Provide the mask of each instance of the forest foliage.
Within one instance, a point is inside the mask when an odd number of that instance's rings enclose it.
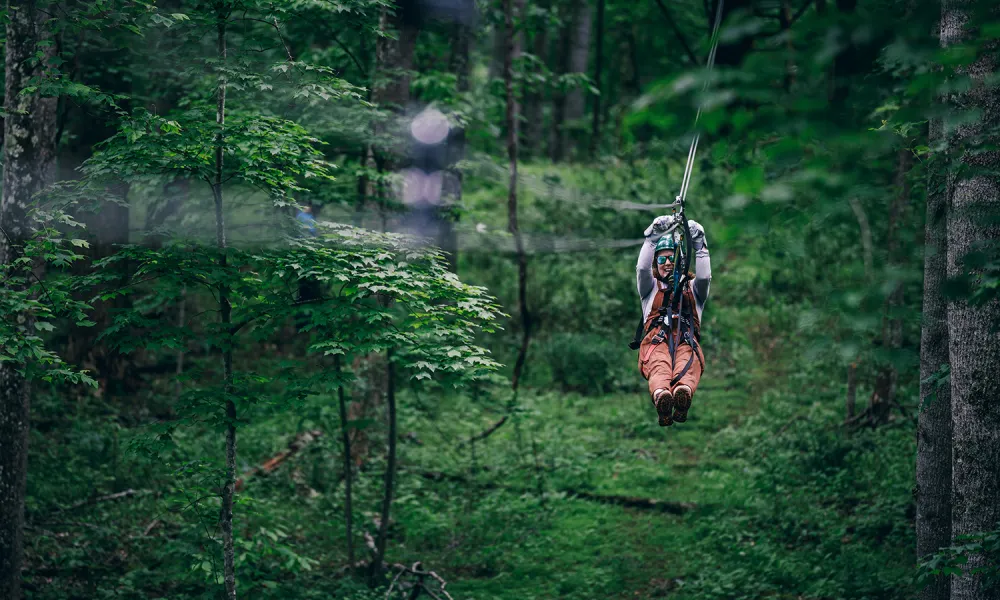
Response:
[[[25,64],[34,73],[18,94],[53,101],[52,166],[29,211],[4,204],[5,243],[0,275],[0,367],[31,383],[22,583],[25,598],[328,598],[447,597],[906,598],[972,566],[985,594],[997,588],[997,531],[978,530],[923,558],[914,553],[916,421],[934,399],[920,391],[952,386],[947,362],[920,380],[926,254],[947,251],[925,242],[925,228],[949,229],[946,215],[925,214],[930,195],[954,192],[954,182],[990,178],[998,119],[976,94],[996,94],[996,73],[975,70],[995,54],[1000,22],[985,1],[966,6],[973,28],[960,40],[942,45],[942,5],[889,0],[676,2],[292,0],[29,2],[40,32]],[[686,430],[659,430],[628,343],[639,317],[633,268],[642,230],[677,193],[696,113],[701,137],[686,213],[706,227],[715,277],[702,328],[708,367]],[[1000,281],[996,212],[975,213],[987,232],[949,264],[943,297],[994,315]],[[449,122],[444,144],[422,144],[413,124],[433,109]],[[717,7],[724,17],[714,69],[701,69]]]

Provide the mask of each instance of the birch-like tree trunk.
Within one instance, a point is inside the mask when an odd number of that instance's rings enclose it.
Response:
[[[222,492],[221,527],[223,539],[224,565],[224,580],[226,599],[236,600],[235,562],[233,532],[233,505],[235,488],[237,439],[236,434],[236,406],[232,396],[233,372],[233,360],[231,339],[222,350],[225,398],[226,431],[225,440],[226,457],[225,480]],[[227,245],[223,203],[224,130],[226,111],[226,94],[227,82],[225,76],[220,72],[217,87],[217,123],[220,129],[215,143],[215,173],[212,185],[215,208],[217,245],[220,250],[219,266],[224,273],[227,269]],[[221,64],[225,64],[227,56],[227,28],[228,12],[223,5],[219,5],[217,16],[217,55]],[[229,298],[229,286],[221,284],[218,291],[220,314],[224,332],[231,329],[231,306]]]
[[[41,98],[36,94],[20,94],[31,78],[41,73],[43,66],[33,59],[39,50],[38,42],[48,38],[44,15],[35,1],[7,2],[7,17],[5,49],[5,98],[3,194],[0,204],[0,263],[10,265],[20,254],[20,248],[30,234],[27,214],[32,198],[52,178],[55,150],[56,102],[54,98]],[[23,550],[24,502],[26,485],[29,417],[29,385],[15,363],[3,362],[0,366],[0,599],[20,600]],[[24,329],[32,329],[30,315],[3,315],[18,320]],[[54,46],[42,50],[43,58],[49,58]]]
[[[995,529],[1000,518],[1000,335],[996,328],[1000,318],[1000,302],[972,305],[962,299],[948,303],[948,325],[953,435],[952,474],[952,536],[958,536]],[[949,187],[950,199],[947,216],[947,274],[950,278],[966,274],[965,256],[983,243],[1000,241],[1000,230],[995,220],[1000,211],[1000,152],[982,144],[993,144],[996,129],[1000,122],[1000,97],[995,86],[996,58],[994,45],[993,52],[981,52],[974,62],[963,70],[973,83],[970,89],[951,98],[950,104],[960,125],[945,124],[945,136],[954,157]],[[983,13],[995,6],[992,0],[947,1],[943,3],[941,36],[943,46],[952,45],[969,36],[971,28],[977,25],[969,16],[974,13]],[[997,599],[1000,591],[982,589],[982,576],[966,574],[953,579],[951,599],[956,600]],[[985,556],[973,554],[965,566],[967,572],[985,564]],[[971,123],[968,115],[977,115]]]
[[[918,419],[916,473],[916,519],[917,557],[921,559],[949,545],[951,540],[952,435],[950,387],[927,382],[948,360],[948,339],[947,306],[941,293],[941,287],[946,277],[947,236],[946,227],[947,190],[940,170],[944,159],[935,151],[927,184],[924,262],[924,276],[920,356],[920,405]],[[920,600],[950,600],[950,578],[938,577],[920,592]],[[929,146],[933,149],[941,144],[941,121],[934,120],[930,122]]]

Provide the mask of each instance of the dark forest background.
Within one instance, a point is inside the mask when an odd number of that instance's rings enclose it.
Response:
[[[1000,597],[1000,252],[997,54],[1000,19],[992,2],[903,0],[167,0],[9,1],[5,9],[4,157],[0,249],[0,593],[3,599],[232,598],[628,598],[983,599]],[[701,133],[684,214],[705,226],[714,279],[701,327],[707,366],[687,423],[660,429],[629,343],[640,315],[633,270],[644,230],[678,194],[693,133]]]

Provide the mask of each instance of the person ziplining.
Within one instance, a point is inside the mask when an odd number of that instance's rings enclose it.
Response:
[[[642,303],[643,317],[635,339],[630,346],[639,350],[639,370],[648,382],[651,400],[657,412],[659,426],[685,422],[696,390],[704,370],[704,355],[700,345],[700,324],[711,283],[711,261],[704,228],[696,221],[687,221],[687,237],[691,250],[686,251],[680,247],[679,227],[683,226],[683,214],[658,217],[645,231],[645,239],[636,264],[637,289]],[[692,250],[695,254],[695,275],[687,272],[684,254]]]
[[[639,350],[638,364],[641,375],[648,381],[650,397],[658,415],[658,425],[665,426],[685,422],[697,387],[705,368],[704,356],[700,343],[701,318],[709,293],[711,278],[711,261],[704,229],[698,222],[685,218],[685,203],[700,136],[696,131],[691,143],[679,194],[671,207],[675,213],[658,217],[644,232],[645,238],[636,266],[637,287],[642,307],[642,319],[629,348]],[[718,0],[706,70],[711,72],[717,51],[724,0]],[[690,259],[695,254],[695,273],[689,273]],[[699,105],[694,122],[696,128],[701,112]]]

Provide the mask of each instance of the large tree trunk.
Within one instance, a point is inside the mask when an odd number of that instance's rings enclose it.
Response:
[[[418,33],[419,9],[417,0],[399,0],[394,10],[383,9],[380,19],[380,28],[383,32],[395,34],[395,38],[379,37],[376,44],[376,84],[373,88],[373,100],[382,107],[393,107],[398,110],[405,109],[410,97],[410,80],[415,46]]]
[[[953,433],[952,482],[952,535],[957,536],[996,529],[1000,516],[1000,404],[996,391],[1000,388],[1000,337],[995,326],[1000,320],[1000,303],[995,301],[973,306],[962,299],[948,304],[948,325]],[[979,243],[1000,241],[1000,229],[994,221],[1000,209],[1000,152],[993,149],[982,150],[980,136],[991,135],[1000,122],[1000,96],[995,88],[996,58],[993,52],[983,52],[967,70],[974,87],[952,98],[952,108],[967,115],[978,112],[978,121],[944,128],[949,147],[955,147],[953,170],[960,169],[949,188],[951,199],[947,217],[948,248],[947,271],[949,278],[964,275],[964,257]],[[941,36],[943,45],[952,45],[970,34],[969,14],[976,10],[984,12],[994,5],[986,0],[943,3]],[[951,595],[954,600],[997,599],[999,592],[982,590],[982,576],[965,574],[954,578]],[[985,565],[985,556],[972,555],[965,569],[970,570]]]
[[[381,108],[397,117],[403,114],[410,100],[410,84],[415,45],[419,29],[419,6],[417,0],[399,0],[393,8],[382,7],[379,20],[379,28],[383,35],[377,38],[375,45],[375,61],[370,96],[370,100]],[[396,169],[404,139],[408,139],[408,134],[403,134],[403,125],[397,118],[386,122],[377,120],[372,128],[374,141],[385,146],[368,145],[364,152],[364,159],[369,170],[392,171]],[[391,189],[362,178],[359,184],[359,214],[356,224],[368,226],[373,229],[384,229],[387,219],[386,210],[387,196],[391,194]]]
[[[410,76],[416,39],[419,32],[419,6],[417,0],[400,0],[393,9],[383,8],[378,26],[383,34],[376,42],[375,61],[371,101],[383,108],[389,109],[396,115],[401,115],[410,101]],[[367,387],[358,400],[349,406],[349,420],[355,421],[372,417],[382,404],[387,393],[387,365],[383,355],[373,353],[355,360],[354,368]],[[402,145],[402,133],[398,123],[377,122],[373,128],[376,140],[382,141],[394,134],[397,141],[388,147],[368,148],[369,168],[381,171],[393,171],[399,163],[397,153]],[[385,186],[364,182],[366,187],[361,194],[361,202],[369,208],[375,199],[381,220],[370,220],[369,225],[375,229],[385,227],[385,199],[392,191]],[[359,465],[366,459],[369,449],[368,433],[363,429],[352,429],[352,451],[355,462]]]
[[[946,277],[947,238],[945,230],[947,197],[945,178],[941,175],[942,157],[935,153],[928,178],[925,231],[924,274],[920,359],[921,403],[918,419],[916,473],[916,518],[917,558],[922,559],[951,543],[952,427],[950,390],[948,386],[934,384],[928,381],[948,360],[947,306],[941,293],[941,287]],[[920,592],[920,600],[950,600],[950,577],[938,577]],[[930,123],[929,146],[934,149],[941,141],[941,122],[936,120]]]
[[[45,16],[31,0],[20,2],[8,2],[5,50],[5,100],[3,194],[0,204],[0,264],[9,265],[19,256],[21,247],[30,234],[27,214],[32,198],[51,179],[54,165],[57,103],[54,98],[41,99],[37,94],[20,94],[30,79],[41,72],[31,60],[39,49],[38,42],[50,37],[45,30]],[[0,599],[20,600],[23,547],[24,505],[26,484],[29,416],[29,385],[15,363],[3,362],[0,366]],[[26,317],[20,325],[26,330],[33,329],[31,319]],[[42,49],[44,59],[50,58],[54,45]]]

